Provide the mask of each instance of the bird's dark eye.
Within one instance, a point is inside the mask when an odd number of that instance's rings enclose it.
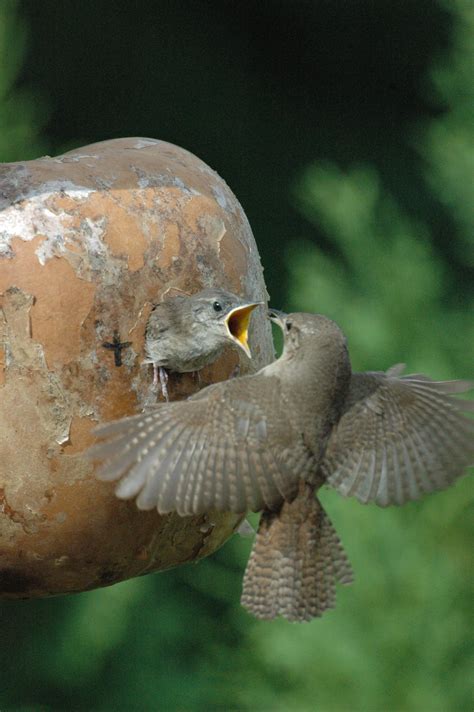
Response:
[[[286,327],[287,331],[290,331],[292,327],[292,322],[286,322]]]
[[[212,306],[213,306],[214,311],[218,312],[222,311],[222,306],[220,302],[219,301],[215,301]]]

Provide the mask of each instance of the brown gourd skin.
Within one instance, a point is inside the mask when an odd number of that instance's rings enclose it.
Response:
[[[257,248],[245,216],[233,193],[212,169],[187,151],[167,143],[150,139],[128,138],[92,144],[58,157],[0,165],[0,596],[10,598],[43,596],[81,591],[116,582],[146,572],[162,570],[209,554],[225,542],[241,519],[240,514],[218,513],[187,517],[139,511],[134,503],[117,500],[110,488],[93,477],[94,466],[82,454],[93,441],[92,429],[103,422],[139,412],[159,397],[152,385],[152,366],[143,364],[145,328],[154,304],[170,294],[190,294],[216,286],[250,301],[267,301]],[[200,372],[200,387],[230,377],[239,361],[242,374],[259,368],[273,360],[270,326],[259,309],[252,316],[250,339],[253,361],[231,348]],[[170,400],[186,398],[200,388],[193,374],[169,375]]]

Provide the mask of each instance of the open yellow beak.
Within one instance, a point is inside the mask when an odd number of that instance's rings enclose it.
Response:
[[[248,342],[248,330],[252,311],[264,302],[260,302],[256,303],[250,303],[232,309],[226,317],[225,322],[229,337],[241,347],[249,358],[251,358],[251,354]]]

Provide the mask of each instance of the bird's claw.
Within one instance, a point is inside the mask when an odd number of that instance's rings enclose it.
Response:
[[[156,391],[158,388],[158,383],[160,386],[162,395],[166,402],[170,401],[169,400],[169,395],[167,386],[168,380],[168,375],[166,371],[163,367],[159,367],[157,364],[153,363],[153,387]]]
[[[165,369],[161,367],[159,369],[159,376],[161,388],[161,391],[163,396],[167,403],[169,401],[169,397],[167,385],[168,381],[168,375]]]

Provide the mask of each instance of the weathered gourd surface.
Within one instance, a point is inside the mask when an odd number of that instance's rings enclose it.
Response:
[[[0,166],[0,597],[28,597],[81,591],[183,563],[207,555],[224,543],[240,519],[230,513],[188,518],[138,511],[134,502],[118,501],[111,485],[95,480],[92,465],[80,455],[93,441],[91,429],[99,423],[137,412],[158,397],[152,386],[151,366],[143,364],[144,327],[152,307],[169,290],[191,293],[215,285],[257,301],[267,298],[257,249],[246,217],[232,192],[215,172],[187,151],[159,140],[128,138],[97,143],[60,156]],[[242,356],[241,371],[258,369],[272,359],[271,333],[262,309],[255,310],[250,343],[254,357],[250,364]],[[230,376],[240,357],[231,350],[201,373],[201,386]],[[170,377],[170,398],[182,398],[199,388],[192,374]]]

